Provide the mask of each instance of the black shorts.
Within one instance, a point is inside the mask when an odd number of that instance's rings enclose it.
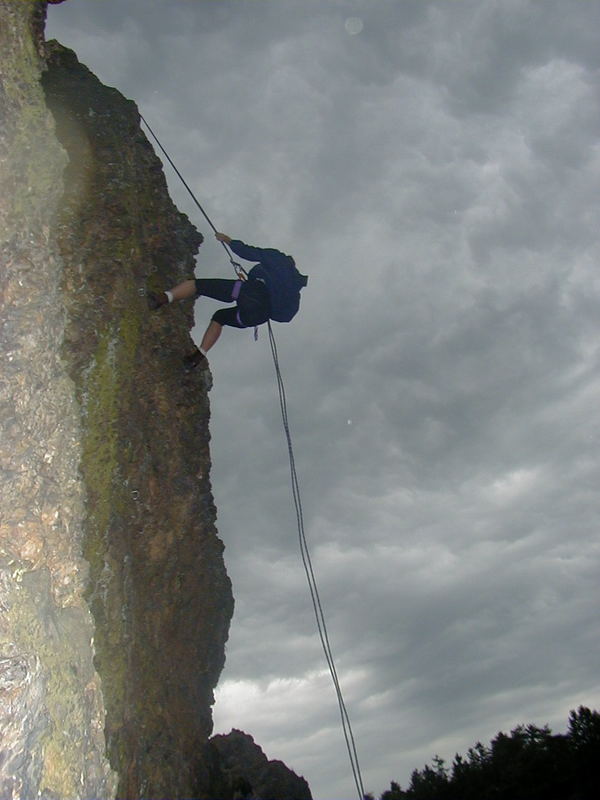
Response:
[[[204,296],[225,302],[236,303],[236,307],[220,309],[213,314],[212,319],[222,325],[240,328],[253,327],[264,323],[269,319],[270,311],[269,297],[265,286],[261,281],[255,280],[196,279],[196,297]]]

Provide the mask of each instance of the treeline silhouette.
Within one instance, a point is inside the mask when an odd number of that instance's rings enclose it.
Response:
[[[404,791],[395,781],[379,800],[600,800],[600,713],[581,706],[575,711],[570,711],[567,734],[553,735],[547,726],[540,728],[533,725],[519,726],[509,734],[499,733],[487,747],[478,742],[464,757],[457,754],[451,766],[447,767],[443,759],[434,756],[433,763],[413,772],[409,787]],[[374,800],[368,794],[364,800]]]

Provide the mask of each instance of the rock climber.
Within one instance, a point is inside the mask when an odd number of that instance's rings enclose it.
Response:
[[[205,368],[208,364],[206,355],[220,337],[224,325],[239,328],[257,327],[271,319],[283,322],[289,322],[298,311],[300,302],[300,290],[307,285],[308,278],[298,272],[293,258],[275,249],[252,247],[223,233],[215,232],[216,239],[225,244],[237,255],[245,260],[257,262],[250,270],[246,280],[210,279],[205,278],[186,280],[168,291],[148,294],[148,302],[151,309],[155,310],[175,301],[204,296],[224,302],[237,304],[232,307],[219,309],[214,313],[201,341],[200,347],[184,358],[184,367],[189,371],[197,367]]]

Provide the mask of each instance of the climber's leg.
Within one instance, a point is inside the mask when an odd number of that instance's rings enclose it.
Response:
[[[168,292],[160,292],[158,293],[148,292],[147,296],[149,308],[155,310],[173,301],[178,301],[190,298],[196,296],[196,285],[194,280],[187,280],[174,287]]]

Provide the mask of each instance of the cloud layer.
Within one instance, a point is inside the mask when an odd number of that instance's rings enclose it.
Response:
[[[298,320],[275,328],[286,386],[308,536],[341,681],[355,732],[366,788],[380,794],[393,778],[406,786],[411,772],[438,753],[447,758],[524,721],[564,728],[568,711],[581,703],[598,706],[599,455],[598,238],[600,161],[598,92],[600,5],[531,0],[440,2],[237,2],[79,0],[49,9],[49,30],[109,84],[136,100],[220,228],[254,244],[290,251],[310,278]],[[271,758],[281,758],[308,778],[316,800],[340,800],[353,794],[335,698],[319,646],[297,546],[285,448],[267,339],[229,330],[211,356],[215,387],[212,393],[213,486],[237,607],[214,718],[218,731],[240,726],[252,733]],[[198,259],[198,275],[229,275],[221,249],[208,238]],[[172,175],[168,175],[175,202],[195,220],[198,213]],[[196,306],[199,337],[215,306],[204,300]]]

